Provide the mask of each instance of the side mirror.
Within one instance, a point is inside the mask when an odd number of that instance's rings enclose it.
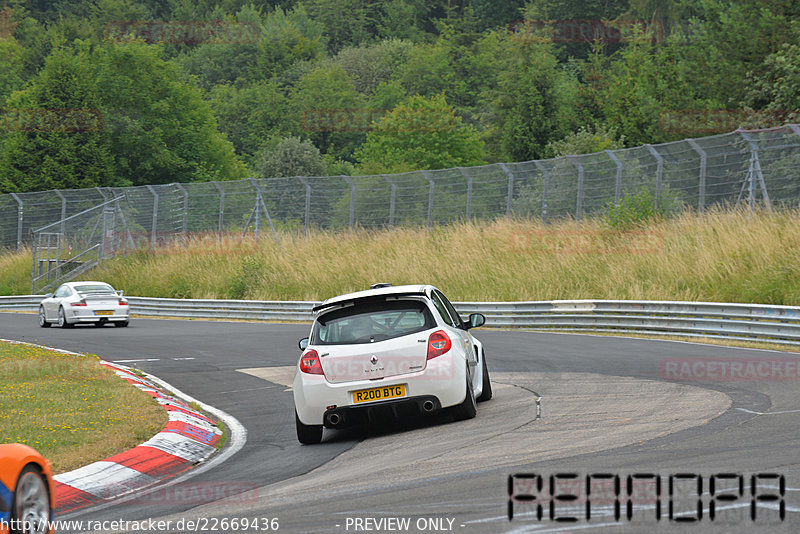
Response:
[[[119,296],[121,297],[124,296],[124,290],[117,290],[118,297]]]
[[[301,351],[306,349],[308,347],[309,343],[309,339],[310,338],[306,337],[299,340],[298,345]]]
[[[485,316],[479,313],[470,314],[468,323],[467,325],[468,329],[480,327],[484,325],[486,321]]]
[[[51,298],[53,295],[53,293],[48,293],[44,295],[45,300],[47,298]]]

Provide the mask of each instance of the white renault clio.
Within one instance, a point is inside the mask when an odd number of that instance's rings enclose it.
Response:
[[[297,435],[302,444],[312,444],[321,442],[323,427],[339,428],[398,417],[431,414],[447,408],[457,420],[474,418],[477,410],[476,402],[489,400],[493,394],[482,344],[468,330],[484,325],[485,317],[474,313],[464,322],[446,297],[436,288],[430,285],[396,286],[377,284],[369,290],[344,295],[329,299],[314,308],[316,315],[309,338],[300,339],[301,354],[293,382]]]

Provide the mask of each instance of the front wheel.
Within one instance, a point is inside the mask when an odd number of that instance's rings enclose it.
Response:
[[[46,481],[37,468],[32,465],[28,465],[23,470],[17,482],[14,494],[12,509],[12,518],[18,521],[12,521],[11,525],[20,525],[24,527],[20,529],[11,528],[11,533],[16,534],[36,534],[48,532],[48,522],[50,518],[50,497]]]
[[[58,318],[58,323],[59,327],[64,328],[71,328],[73,325],[68,322],[65,316],[65,313],[63,307],[59,307]]]
[[[487,401],[491,399],[493,395],[489,374],[485,356],[485,354],[482,350],[481,354],[482,364],[482,391],[481,395],[476,398],[477,402],[483,402]]]
[[[466,395],[464,401],[451,409],[454,417],[456,421],[471,419],[475,417],[477,413],[477,409],[476,400],[471,382],[468,375],[467,377],[466,388]]]
[[[323,429],[323,425],[306,425],[301,422],[296,412],[296,426],[297,436],[300,443],[308,445],[321,443]]]
[[[42,305],[39,309],[39,314],[38,318],[39,322],[39,326],[43,328],[48,328],[52,325],[47,321],[45,311]]]

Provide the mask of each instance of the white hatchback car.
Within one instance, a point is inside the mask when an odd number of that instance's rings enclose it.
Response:
[[[474,418],[477,411],[476,402],[489,400],[493,394],[482,344],[468,331],[485,323],[484,315],[473,313],[465,323],[453,306],[437,288],[427,285],[391,286],[387,284],[377,284],[369,290],[344,295],[329,299],[314,308],[316,315],[309,338],[300,339],[301,354],[293,382],[297,437],[302,444],[320,443],[324,427],[339,428],[398,417],[431,414],[448,408],[456,420]]]
[[[117,291],[107,283],[94,281],[84,282],[70,282],[62,284],[53,294],[49,294],[41,301],[39,309],[39,325],[44,328],[49,327],[55,321],[61,328],[69,328],[78,323],[91,323],[97,326],[102,326],[107,323],[111,323],[119,327],[129,326],[130,316],[128,302],[122,295],[122,291]]]

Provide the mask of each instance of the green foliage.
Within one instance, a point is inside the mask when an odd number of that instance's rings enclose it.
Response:
[[[624,148],[624,136],[619,137],[616,128],[608,128],[602,125],[596,124],[591,128],[582,125],[578,131],[570,134],[559,140],[549,142],[545,150],[549,157],[557,157],[571,155],[587,154],[609,150]]]
[[[11,36],[4,38],[0,37],[0,107],[2,107],[6,100],[14,90],[21,89],[23,84],[24,66],[23,60],[24,48]]]
[[[653,197],[648,190],[643,189],[635,193],[624,193],[618,205],[612,202],[606,205],[605,221],[612,227],[618,229],[628,229],[648,222],[661,213],[655,206]]]
[[[273,147],[267,146],[258,153],[255,166],[258,176],[264,178],[303,176],[320,176],[324,174],[325,166],[319,151],[310,141],[306,141],[293,137],[289,137],[280,141]]]
[[[88,54],[84,51],[75,52],[65,49],[55,51],[49,58],[30,89],[16,93],[9,99],[8,106],[11,112],[11,132],[5,139],[3,152],[0,156],[0,176],[5,177],[4,191],[20,192],[61,188],[65,189],[115,185],[110,140],[100,128],[100,91],[88,61]]]
[[[374,125],[374,130],[367,135],[367,141],[356,155],[360,163],[360,171],[364,174],[378,174],[402,172],[421,169],[434,169],[483,164],[483,144],[474,128],[463,124],[443,95],[429,98],[415,96],[398,106]]]

